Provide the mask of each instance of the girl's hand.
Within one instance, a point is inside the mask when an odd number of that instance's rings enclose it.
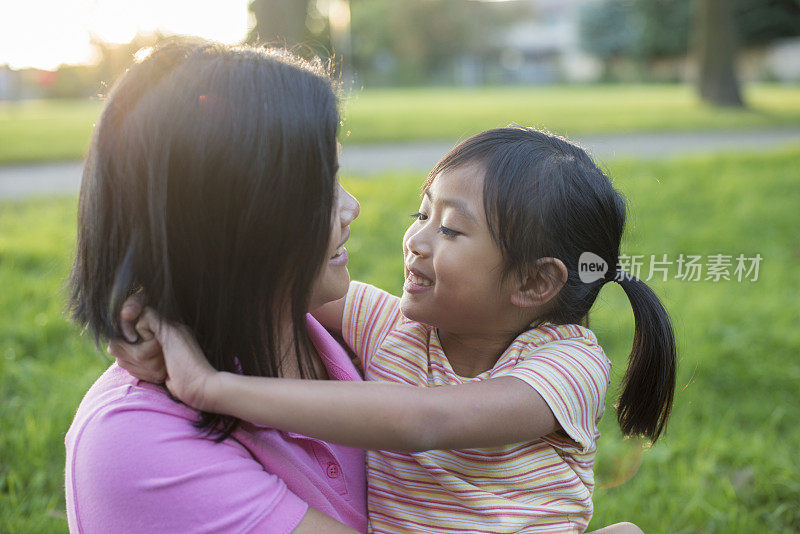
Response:
[[[113,339],[108,343],[107,353],[117,360],[117,364],[138,379],[157,384],[163,384],[166,378],[166,368],[161,347],[158,341],[149,330],[137,332],[135,326],[142,314],[144,309],[143,301],[139,295],[134,295],[125,300],[120,313],[120,323],[124,339]]]
[[[218,384],[221,373],[211,366],[191,332],[186,326],[168,323],[162,320],[154,310],[146,307],[135,328],[143,338],[152,334],[160,345],[166,370],[166,386],[173,395],[189,406],[201,411],[213,411],[215,391],[219,389]]]

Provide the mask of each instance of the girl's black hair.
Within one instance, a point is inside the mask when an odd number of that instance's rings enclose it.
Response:
[[[504,257],[506,274],[526,275],[535,267],[537,259],[547,257],[559,258],[567,268],[567,280],[553,301],[537,319],[537,323],[574,324],[585,322],[601,288],[610,276],[591,283],[583,283],[579,276],[579,259],[582,253],[591,252],[602,258],[614,274],[626,219],[625,202],[605,174],[582,149],[559,137],[529,128],[510,127],[485,131],[467,139],[452,149],[431,171],[425,188],[443,171],[471,164],[481,165],[485,170],[483,201],[489,228]],[[618,279],[632,306],[635,323],[634,341],[617,408],[620,427],[625,435],[643,435],[655,442],[663,430],[670,414],[675,384],[676,352],[674,335],[668,314],[658,298],[644,282],[631,275]]]
[[[315,377],[305,322],[312,285],[323,265],[329,240],[337,167],[337,99],[325,69],[278,50],[225,46],[198,40],[175,39],[160,46],[121,77],[111,91],[95,131],[85,165],[79,200],[77,251],[70,278],[72,318],[92,332],[96,341],[122,336],[118,317],[125,298],[138,291],[165,320],[183,323],[191,328],[210,363],[218,370],[271,377],[280,375],[282,352],[296,355],[302,377]],[[240,424],[237,419],[204,412],[197,426],[223,440]],[[294,347],[278,347],[281,325],[293,324]]]

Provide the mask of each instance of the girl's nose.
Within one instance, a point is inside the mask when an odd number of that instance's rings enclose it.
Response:
[[[407,251],[417,256],[426,256],[430,254],[430,246],[426,236],[426,227],[424,226],[419,227],[417,224],[413,224],[407,231],[404,237],[404,246]]]

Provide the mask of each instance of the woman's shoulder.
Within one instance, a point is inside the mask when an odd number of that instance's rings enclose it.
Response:
[[[139,382],[114,364],[87,393],[66,436],[66,491],[68,518],[72,529],[114,532],[131,531],[131,525],[141,526],[137,530],[169,530],[191,532],[209,528],[209,524],[219,524],[222,531],[249,531],[264,521],[299,521],[308,506],[290,491],[278,476],[268,472],[238,440],[232,437],[219,443],[196,428],[197,412],[172,400],[166,392],[158,386]]]
[[[130,466],[145,461],[150,451],[149,446],[168,435],[185,441],[202,437],[193,425],[198,413],[188,407],[172,400],[164,389],[159,386],[139,381],[113,363],[97,380],[84,397],[66,434],[65,443],[68,462],[84,462],[89,459],[85,471],[119,466],[121,458]]]
[[[117,414],[123,416],[147,417],[146,413],[156,417],[167,415],[180,420],[196,418],[196,412],[188,407],[172,400],[163,387],[138,380],[114,363],[98,378],[83,398],[78,408],[70,431],[76,430],[76,426],[82,428],[93,424],[97,418]]]
[[[105,466],[118,465],[121,456],[131,465],[147,458],[149,445],[160,441],[167,435],[181,440],[185,444],[203,437],[193,424],[197,419],[197,412],[184,405],[172,400],[164,388],[138,380],[113,363],[97,380],[83,398],[65,438],[67,460],[76,461],[91,457],[91,465],[101,469]]]

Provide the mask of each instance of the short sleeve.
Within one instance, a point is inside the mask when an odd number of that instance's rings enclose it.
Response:
[[[365,373],[372,358],[387,335],[402,319],[400,309],[399,298],[373,286],[359,282],[351,282],[345,303],[342,328],[342,336],[345,342],[358,357]]]
[[[580,340],[559,340],[536,348],[524,356],[508,374],[526,382],[540,394],[553,412],[563,431],[541,438],[561,450],[583,454],[594,450],[596,440],[599,435],[597,424],[604,411],[605,399],[609,383],[610,363],[597,345],[588,344]]]
[[[220,443],[202,437],[189,420],[156,407],[136,408],[127,403],[107,405],[87,419],[68,446],[67,492],[71,491],[74,510],[72,529],[82,533],[103,532],[250,532],[254,531],[291,532],[305,515],[308,505],[289,490],[280,478],[265,471],[232,437]]]

